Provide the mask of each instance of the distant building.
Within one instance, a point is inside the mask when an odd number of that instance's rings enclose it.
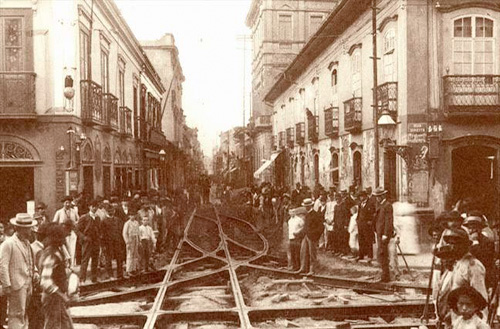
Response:
[[[246,21],[247,26],[251,28],[253,44],[252,77],[252,105],[250,122],[249,126],[253,144],[253,150],[251,150],[253,161],[251,170],[256,171],[265,161],[270,159],[272,151],[270,147],[272,143],[271,124],[272,106],[264,101],[264,97],[302,48],[321,25],[324,20],[339,1],[311,0],[288,1],[284,0],[253,0]],[[271,176],[269,171],[263,171],[256,182],[269,180]]]
[[[184,144],[185,119],[182,107],[182,94],[183,96],[182,84],[185,80],[178,55],[178,50],[175,44],[175,40],[173,34],[166,34],[158,40],[148,41],[141,41],[142,47],[158,73],[165,85],[166,91],[164,102],[162,109],[162,124],[168,144],[166,151],[167,185],[169,189],[175,189],[184,185],[186,177],[185,166],[187,151],[183,146]]]
[[[379,148],[380,184],[390,191],[392,198],[431,208],[437,213],[452,206],[459,200],[470,197],[475,201],[474,207],[485,211],[489,218],[496,219],[499,213],[500,170],[500,76],[499,47],[500,5],[497,1],[394,1],[378,0],[377,29],[378,85],[376,89],[378,100],[376,117],[373,108],[373,53],[371,0],[342,0],[323,25],[288,67],[266,95],[265,100],[273,105],[273,121],[274,150],[286,155],[275,176],[289,185],[300,182],[311,187],[319,183],[326,187],[335,186],[339,189],[375,187],[375,148]],[[395,123],[392,128],[379,128],[379,145],[374,138],[374,122],[387,113]]]

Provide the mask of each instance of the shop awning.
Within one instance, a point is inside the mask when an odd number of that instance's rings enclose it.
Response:
[[[272,154],[270,160],[266,160],[254,173],[254,178],[259,178],[259,177],[264,171],[270,167],[279,155],[282,152],[277,152]]]

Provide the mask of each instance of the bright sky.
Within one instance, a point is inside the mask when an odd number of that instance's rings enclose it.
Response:
[[[251,42],[247,42],[246,52],[243,51],[243,43],[239,37],[243,35],[249,35],[250,31],[245,24],[246,15],[250,6],[251,0],[115,0],[129,26],[139,40],[152,40],[160,38],[164,33],[172,33],[175,38],[184,74],[186,79],[183,85],[183,107],[189,127],[197,127],[199,131],[199,138],[204,154],[211,157],[213,147],[217,144],[219,133],[232,127],[243,125],[243,84],[245,66],[246,118],[248,121],[251,86]],[[247,54],[244,67],[243,53]]]

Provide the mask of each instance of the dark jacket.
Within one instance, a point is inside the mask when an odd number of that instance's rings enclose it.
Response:
[[[101,233],[100,228],[100,219],[96,214],[94,219],[87,213],[79,219],[76,230],[78,236],[81,241],[90,241],[94,243],[99,243]]]
[[[394,229],[393,222],[393,209],[392,204],[385,200],[381,205],[380,203],[377,209],[375,218],[376,222],[375,224],[377,236],[381,236],[384,235],[390,238],[393,236]]]
[[[348,224],[349,226],[350,214],[349,210],[347,207],[344,201],[343,202],[336,204],[334,210],[334,221],[333,225],[334,227],[334,231],[343,230],[347,230]]]
[[[311,210],[306,214],[305,219],[305,231],[306,235],[310,240],[314,241],[318,241],[321,236],[323,232],[324,227],[323,225],[323,221],[320,214],[317,212],[313,210]]]

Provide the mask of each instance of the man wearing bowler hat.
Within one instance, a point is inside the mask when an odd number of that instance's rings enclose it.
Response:
[[[375,224],[377,239],[377,258],[382,270],[381,282],[390,282],[389,256],[388,247],[390,240],[393,236],[394,231],[393,220],[393,210],[392,206],[387,199],[387,191],[382,187],[377,187],[373,193],[377,200],[377,209],[375,215]]]
[[[39,276],[36,270],[34,256],[30,244],[29,239],[32,227],[36,225],[36,221],[29,214],[23,213],[18,213],[16,217],[11,219],[10,223],[14,226],[16,233],[7,239],[0,247],[0,281],[2,285],[4,295],[8,297],[8,328],[13,329],[23,329],[28,328],[28,321],[26,309],[32,294],[33,282],[39,281]]]

